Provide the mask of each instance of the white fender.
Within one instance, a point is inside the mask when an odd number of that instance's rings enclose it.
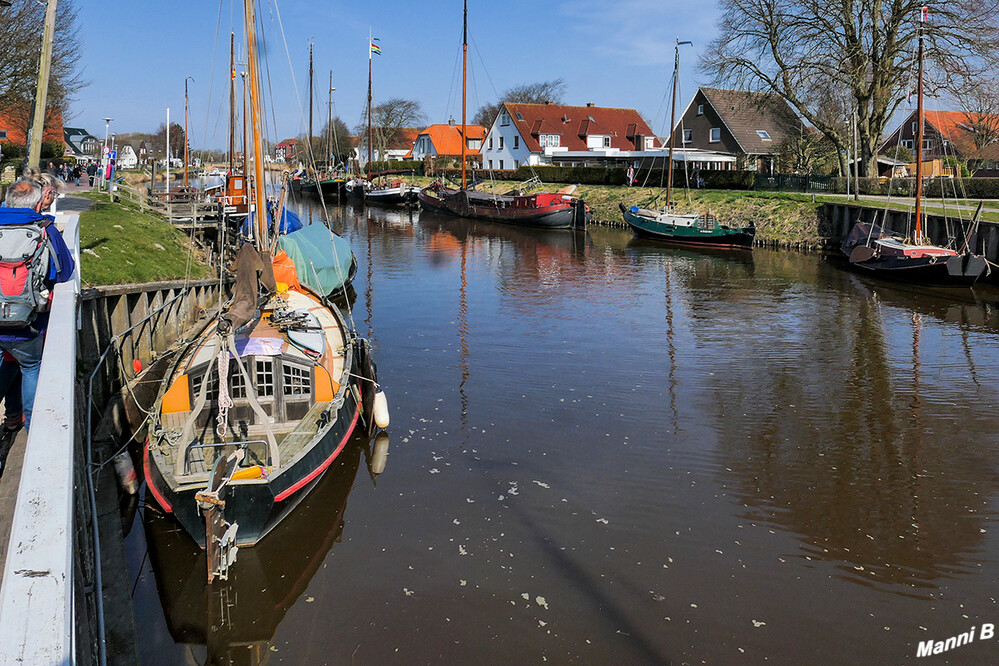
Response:
[[[384,429],[388,427],[390,422],[389,412],[387,398],[381,388],[377,388],[374,396],[373,407],[373,412],[375,424],[380,428]]]

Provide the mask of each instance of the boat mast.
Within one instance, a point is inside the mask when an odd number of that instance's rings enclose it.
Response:
[[[463,25],[463,50],[462,99],[461,165],[461,188],[463,191],[466,187],[466,145],[467,141],[466,108],[466,88],[467,66],[467,0],[464,2]]]
[[[329,80],[328,103],[327,147],[326,153],[327,169],[328,172],[332,172],[333,127],[332,122],[332,93],[334,89],[332,85],[332,70],[330,70]]]
[[[229,136],[229,161],[228,174],[232,176],[234,168],[235,136],[235,81],[236,77],[235,64],[235,53],[234,40],[235,36],[233,32],[230,33],[230,93]]]
[[[184,187],[188,188],[188,151],[189,147],[188,132],[188,85],[187,81],[193,77],[189,76],[185,78],[185,97],[184,130]]]
[[[677,38],[675,46],[675,60],[674,64],[672,98],[670,128],[670,137],[667,170],[666,206],[666,210],[670,211],[670,200],[673,176],[673,159],[675,136],[675,118],[676,100],[678,92],[679,50],[679,45],[692,45],[691,41],[679,41]]]
[[[915,233],[914,242],[918,244],[922,242],[921,200],[922,196],[922,156],[924,127],[923,87],[923,25],[928,13],[928,8],[924,7],[920,9],[918,31],[918,55],[917,120],[917,132],[916,171],[915,176],[916,180],[915,199]]]
[[[243,158],[242,171],[245,177],[249,175],[248,167],[249,163],[248,158],[248,117],[247,94],[247,72],[241,72],[242,85],[242,102],[243,106],[242,123],[243,136],[242,139]],[[246,187],[249,186],[247,181]]]
[[[368,159],[365,170],[370,181],[371,174],[372,152],[372,127],[371,123],[372,103],[372,43],[371,32],[369,28],[368,54],[369,52],[369,69],[367,107],[368,114],[367,131],[367,155]]]
[[[310,40],[309,47],[309,119],[308,138],[307,159],[314,162],[313,149],[313,90],[314,86],[313,81],[314,77],[313,64],[313,44]]]
[[[255,21],[255,0],[244,0],[246,18],[247,40],[247,56],[249,71],[250,95],[250,104],[254,158],[256,217],[257,230],[256,239],[258,251],[263,251],[267,246],[265,234],[266,230],[265,218],[267,214],[265,202],[265,186],[262,143],[261,139],[262,129],[260,115],[259,86],[259,77],[256,48]]]

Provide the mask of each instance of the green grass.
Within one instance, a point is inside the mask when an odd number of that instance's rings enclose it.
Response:
[[[152,213],[139,211],[136,206],[128,203],[110,203],[107,195],[94,192],[82,194],[96,203],[81,214],[80,246],[81,250],[81,279],[86,286],[122,284],[136,284],[185,278],[198,279],[210,277],[214,271],[201,261],[200,254],[183,232],[174,228],[163,218]]]

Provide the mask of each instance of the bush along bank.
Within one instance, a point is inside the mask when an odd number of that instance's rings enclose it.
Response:
[[[674,192],[675,212],[682,214],[705,212],[714,215],[720,224],[736,227],[747,226],[751,221],[756,227],[756,245],[811,250],[819,249],[823,245],[820,226],[822,204],[814,201],[808,195],[773,193],[759,193],[731,190],[695,190]],[[593,224],[626,228],[619,205],[659,208],[664,205],[661,189],[646,188],[581,185],[575,193],[593,210]]]

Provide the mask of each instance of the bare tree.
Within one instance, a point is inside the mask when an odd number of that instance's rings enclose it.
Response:
[[[422,128],[427,124],[428,120],[419,101],[396,98],[392,98],[383,103],[373,107],[371,120],[372,130],[372,142],[373,150],[383,156],[388,148],[399,143],[403,138],[403,130],[407,128]],[[362,124],[358,126],[357,131],[362,145],[366,145],[367,139],[367,119],[362,117]]]
[[[703,55],[700,67],[718,83],[779,94],[832,142],[840,154],[842,170],[850,138],[840,125],[829,124],[817,112],[824,88],[833,87],[849,97],[850,107],[857,110],[861,175],[876,173],[876,149],[890,117],[915,86],[914,67],[919,8],[929,6],[931,19],[925,24],[926,60],[929,66],[928,89],[931,93],[957,75],[966,76],[982,68],[982,57],[999,51],[996,23],[999,0],[894,0],[868,0],[858,3],[848,0],[833,0],[832,4],[815,0],[721,0],[722,13],[718,36]]]
[[[176,157],[183,158],[184,154],[185,137],[183,127],[176,123],[171,122],[169,135],[170,143],[170,157]],[[153,155],[166,155],[166,131],[167,127],[166,123],[162,123],[152,138],[152,145],[147,145]]]
[[[561,103],[565,93],[566,85],[562,77],[548,81],[544,81],[516,86],[505,91],[501,97],[500,101],[480,107],[473,118],[472,124],[481,125],[488,129],[493,124],[503,102],[541,104],[546,102]]]
[[[999,140],[999,77],[990,72],[969,77],[954,89],[954,95],[964,116],[963,128],[972,135],[976,150]]]
[[[0,33],[2,40],[0,47],[0,111],[19,124],[26,133],[31,121],[31,108],[35,98],[44,19],[46,6],[33,0],[12,0],[12,6],[0,9]],[[85,84],[78,70],[78,61],[81,45],[77,29],[77,11],[72,0],[63,0],[59,3],[54,36],[48,95],[48,106],[62,109],[65,114],[74,92]]]

